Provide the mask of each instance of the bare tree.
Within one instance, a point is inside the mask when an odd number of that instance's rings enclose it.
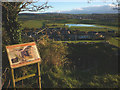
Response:
[[[34,12],[47,9],[52,7],[50,6],[48,6],[48,2],[43,3],[45,4],[39,5],[35,5],[36,1],[35,3],[34,0],[31,0],[31,2],[25,2],[27,1],[19,2],[2,2],[2,14],[3,18],[2,16],[3,30],[6,32],[8,39],[9,40],[3,42],[3,43],[5,42],[5,44],[11,44],[20,43],[22,42],[21,37],[21,25],[18,20],[18,16],[19,12],[27,11]]]

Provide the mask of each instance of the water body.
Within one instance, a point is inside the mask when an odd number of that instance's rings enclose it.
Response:
[[[73,26],[86,27],[99,27],[95,25],[83,24],[64,24],[67,25],[70,27]]]

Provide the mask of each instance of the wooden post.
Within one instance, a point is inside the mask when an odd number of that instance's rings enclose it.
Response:
[[[38,74],[39,86],[40,90],[41,88],[41,82],[40,71],[40,63],[38,63]]]
[[[20,77],[15,79],[14,76],[14,69],[24,66],[25,66],[38,63],[38,67],[37,65],[38,69],[38,73],[37,76],[38,74],[39,87],[41,90],[41,84],[40,69],[40,63],[41,59],[38,52],[36,45],[36,43],[34,42],[29,42],[31,43],[18,44],[14,45],[6,46],[6,48],[8,55],[9,60],[11,68],[12,79],[13,83],[13,87],[15,88],[15,83],[24,79],[29,78],[35,76],[36,76],[36,74],[32,74]],[[33,60],[31,58],[32,62],[31,60],[30,62],[26,60],[25,62],[22,62],[15,65],[14,64],[12,61],[13,58],[14,60],[14,57],[9,53],[13,53],[13,55],[16,55],[17,52],[11,52],[11,49],[13,49],[17,50],[17,47],[21,47],[19,48],[24,47],[25,47],[25,48],[21,50],[25,51],[23,50],[28,49],[26,48],[30,46],[32,50],[33,49],[34,49],[32,53],[35,53],[36,53],[37,57],[35,57],[37,59]],[[31,50],[29,48],[28,50],[29,52],[29,49],[31,54]],[[23,51],[19,51],[20,53]],[[34,54],[32,56],[34,59],[34,56],[33,56]],[[24,58],[26,57],[22,57],[20,58]],[[18,56],[15,57],[18,58]]]
[[[14,70],[15,69],[11,68],[12,79],[13,83],[13,87],[15,88],[15,83],[14,74]]]
[[[20,77],[15,79],[14,76],[14,70],[15,69],[11,68],[11,72],[12,76],[13,86],[14,90],[16,90],[15,87],[15,82],[17,82],[25,79],[28,78],[36,76],[36,74],[31,74],[26,76]],[[37,71],[38,69],[37,73],[39,74],[37,74],[38,78],[39,88],[41,90],[41,81],[40,68],[40,63],[38,61],[37,66],[38,64],[37,69],[38,67]]]

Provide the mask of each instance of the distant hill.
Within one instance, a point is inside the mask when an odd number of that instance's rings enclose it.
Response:
[[[86,7],[82,8],[78,8],[70,10],[63,11],[59,11],[53,12],[55,11],[51,12],[48,12],[36,13],[33,14],[42,14],[44,13],[47,14],[54,13],[52,14],[56,13],[69,14],[94,14],[92,13],[101,14],[112,14],[119,13],[117,9],[114,9],[117,7],[111,4],[108,5],[99,5]]]
[[[90,14],[94,13],[101,14],[114,13],[118,13],[118,12],[117,8],[116,10],[114,6],[110,5],[102,5],[100,6],[94,6],[82,8],[79,8],[67,11],[60,11],[57,13],[61,13],[74,14]]]

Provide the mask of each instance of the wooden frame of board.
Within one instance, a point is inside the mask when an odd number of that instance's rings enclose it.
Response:
[[[35,42],[29,42],[31,43],[18,44],[14,45],[6,46],[7,51],[10,64],[11,68],[16,68],[32,64],[39,62],[41,62],[41,59],[38,52]]]
[[[41,84],[40,69],[40,65],[41,59],[39,55],[38,50],[36,46],[36,43],[35,42],[31,42],[29,43],[19,44],[7,46],[6,47],[7,52],[10,64],[12,77],[13,82],[13,86],[15,89],[15,82],[17,82],[21,80],[35,76],[38,76],[39,84],[39,88],[41,88]],[[35,64],[37,63],[38,70],[38,74],[36,75],[37,74],[33,74],[25,76],[18,78],[15,79],[14,76],[14,69],[17,68],[28,65]]]

